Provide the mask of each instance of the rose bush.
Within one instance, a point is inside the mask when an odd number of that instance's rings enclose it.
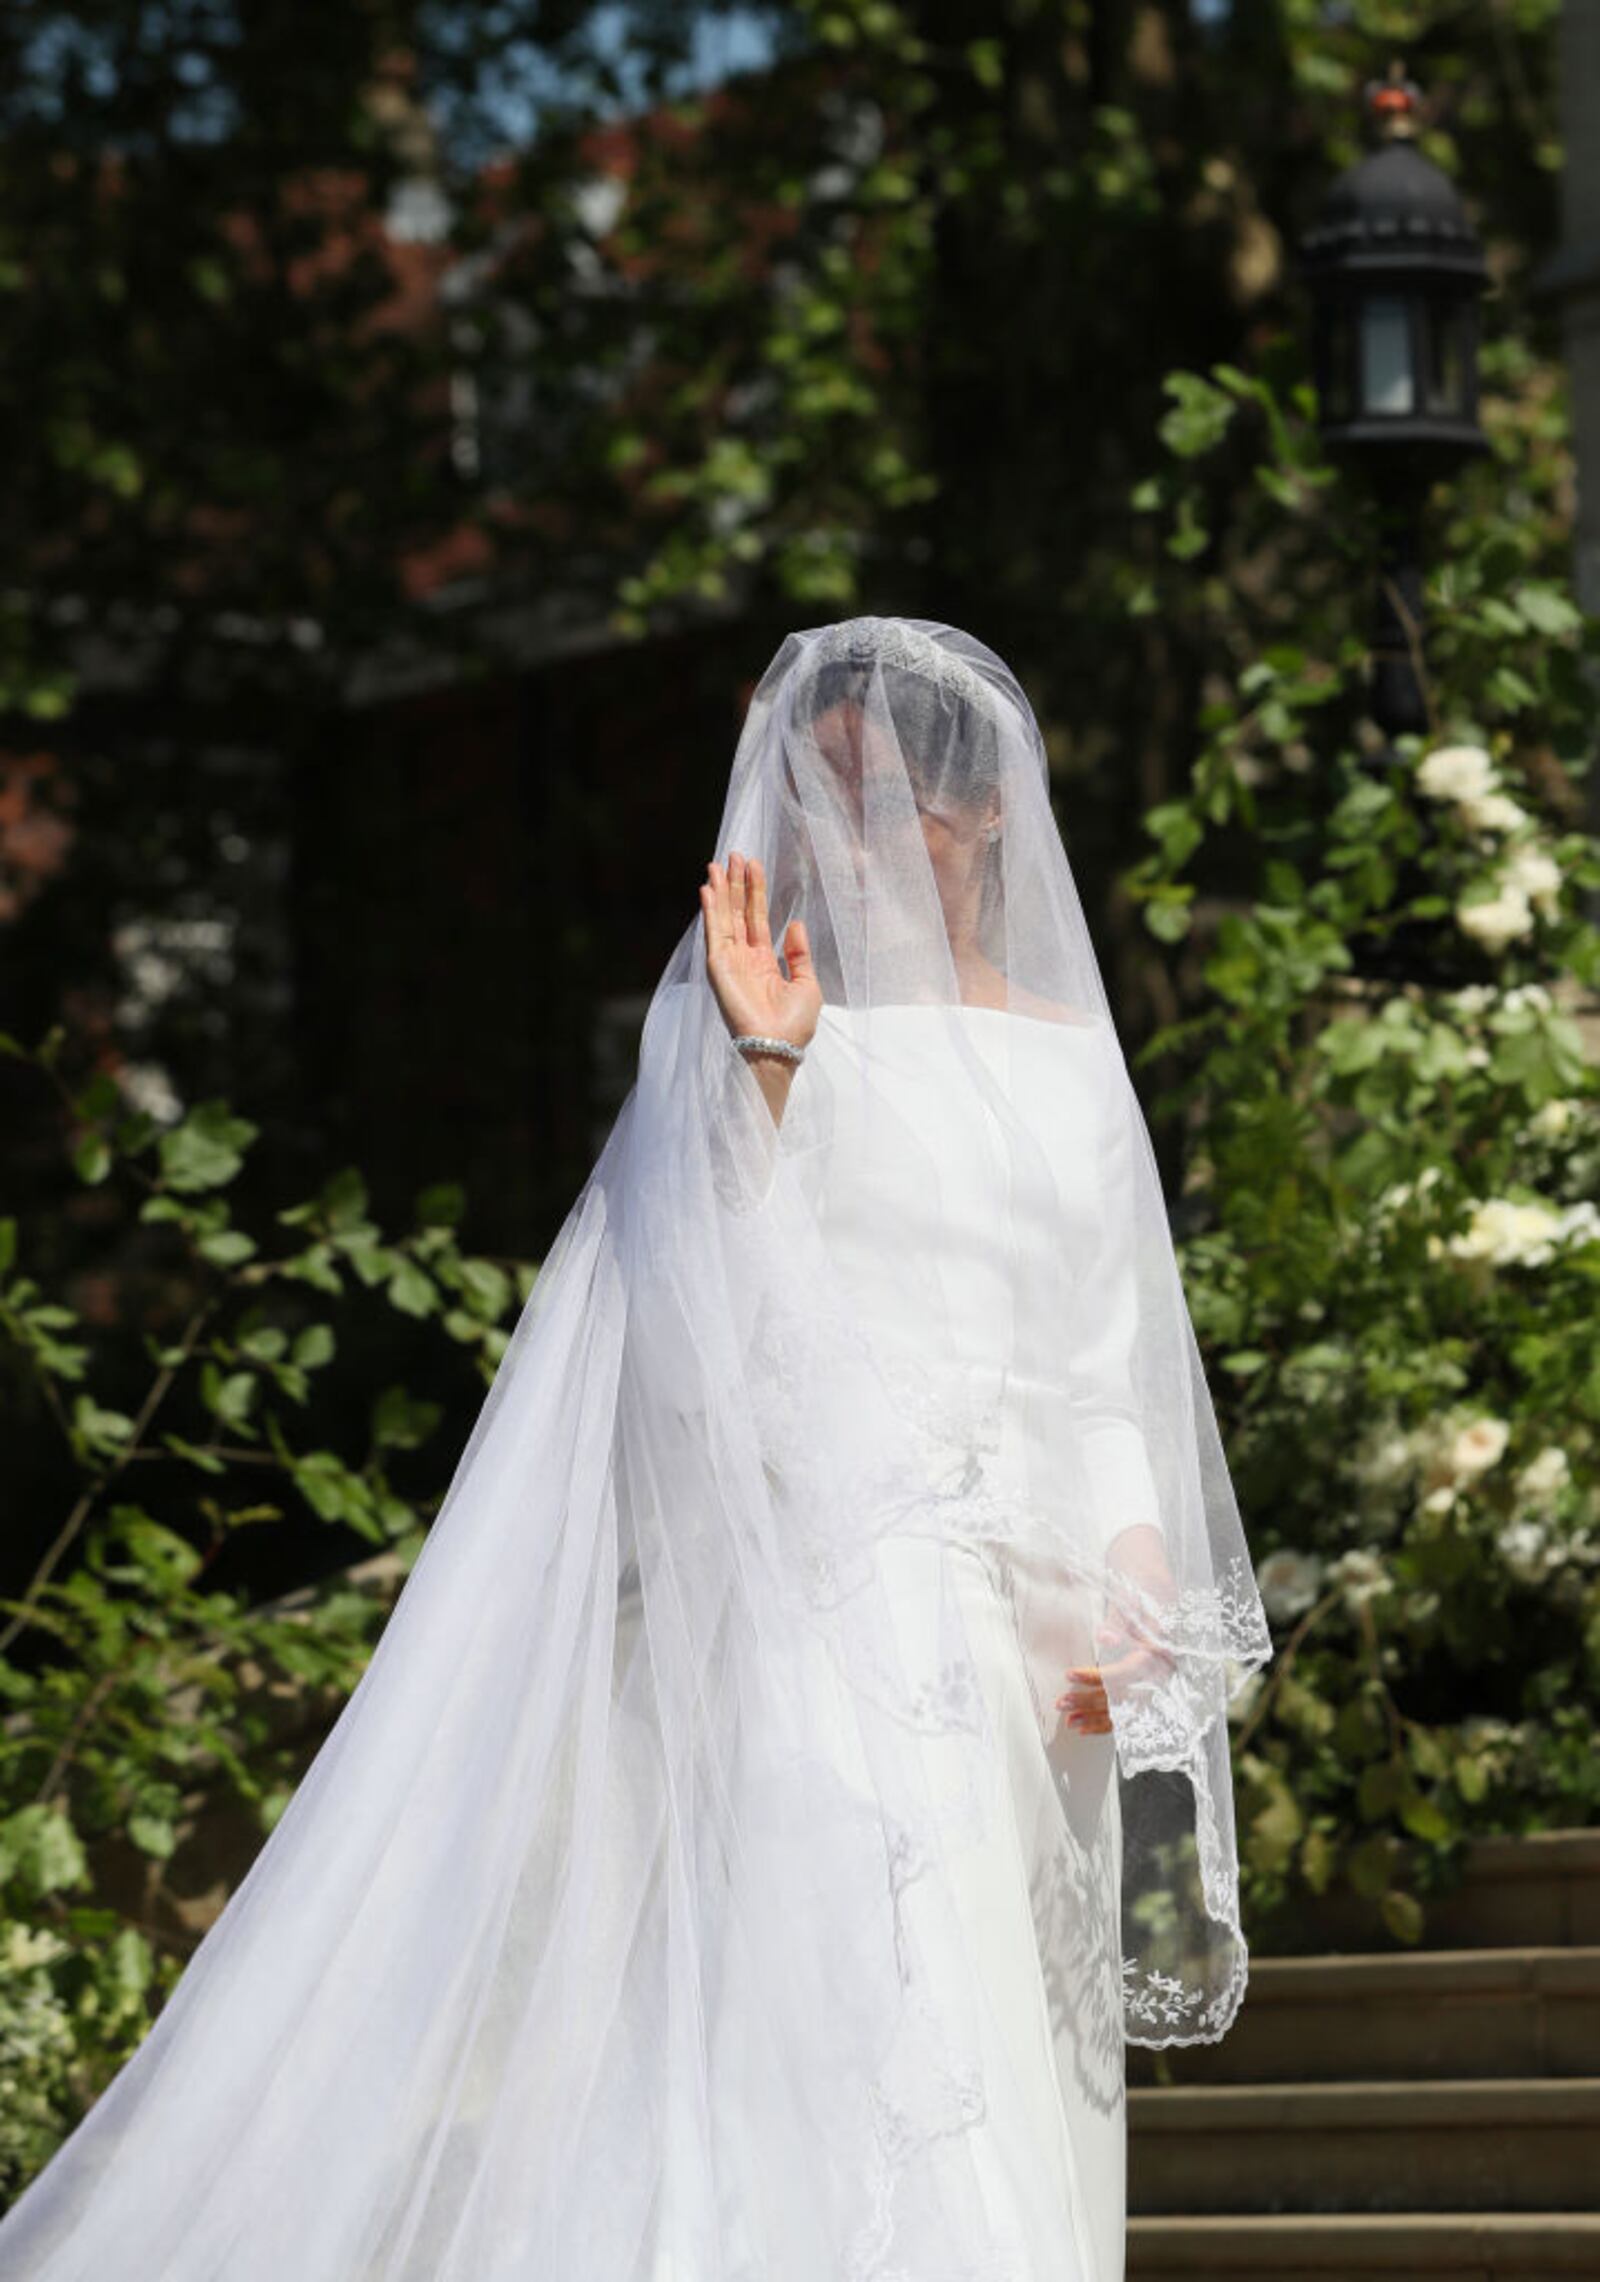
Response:
[[[1192,791],[1147,819],[1156,850],[1129,880],[1198,1012],[1164,1029],[1149,1052],[1167,1079],[1156,1109],[1181,1121],[1184,1273],[1281,1653],[1234,1709],[1245,1877],[1257,1930],[1292,1937],[1306,1893],[1352,1887],[1399,1939],[1422,1934],[1426,1901],[1469,1833],[1588,1822],[1600,1798],[1594,1710],[1600,1673],[1600,1096],[1595,1071],[1600,943],[1590,915],[1600,867],[1577,792],[1595,742],[1597,623],[1578,612],[1556,573],[1562,526],[1502,514],[1491,469],[1457,511],[1429,587],[1429,731],[1385,743],[1363,716],[1364,643],[1320,584],[1284,575],[1256,654],[1211,679]],[[1268,414],[1270,494],[1290,566],[1341,538],[1305,390],[1286,407],[1262,384],[1228,370],[1183,378],[1182,405],[1210,397],[1209,433],[1174,421],[1166,438],[1180,462],[1202,459],[1252,401]],[[1175,509],[1194,472],[1180,469],[1142,503]]]

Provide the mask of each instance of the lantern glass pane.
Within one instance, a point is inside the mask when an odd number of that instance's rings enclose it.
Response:
[[[1353,384],[1355,365],[1355,331],[1351,307],[1341,301],[1329,311],[1327,322],[1327,350],[1325,370],[1326,400],[1323,417],[1336,424],[1351,420],[1354,411]]]
[[[1464,332],[1467,313],[1464,304],[1433,301],[1428,304],[1424,313],[1425,365],[1425,406],[1431,414],[1465,414],[1465,353]]]
[[[1402,297],[1376,294],[1363,304],[1361,315],[1361,397],[1364,411],[1370,415],[1405,415],[1416,411],[1416,391],[1412,362],[1408,302]]]

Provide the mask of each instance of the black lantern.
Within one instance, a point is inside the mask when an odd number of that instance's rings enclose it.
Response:
[[[1373,716],[1390,733],[1427,727],[1421,676],[1420,514],[1431,483],[1489,445],[1478,423],[1479,298],[1487,276],[1483,248],[1449,179],[1414,147],[1421,93],[1396,61],[1385,81],[1368,83],[1364,98],[1377,145],[1335,183],[1300,246],[1300,272],[1314,302],[1313,359],[1322,437],[1330,453],[1365,465],[1377,490],[1384,573],[1374,628]]]

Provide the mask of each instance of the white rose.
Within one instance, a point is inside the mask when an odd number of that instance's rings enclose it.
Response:
[[[1417,789],[1430,799],[1457,802],[1481,798],[1494,789],[1494,768],[1489,754],[1479,746],[1459,745],[1436,748],[1423,758],[1416,772]]]
[[[1564,1243],[1584,1244],[1600,1238],[1600,1209],[1587,1199],[1563,1209],[1558,1218],[1557,1239]]]
[[[1328,1581],[1341,1587],[1347,1602],[1357,1606],[1393,1591],[1392,1581],[1383,1562],[1371,1553],[1363,1550],[1351,1550],[1340,1556],[1328,1570]]]
[[[1547,1205],[1492,1198],[1476,1208],[1466,1230],[1449,1239],[1448,1250],[1455,1258],[1484,1260],[1496,1266],[1539,1266],[1548,1263],[1564,1233],[1563,1216]]]
[[[1551,993],[1545,985],[1536,982],[1519,985],[1505,992],[1502,1003],[1504,1009],[1509,1012],[1530,1009],[1541,1012],[1550,1011],[1554,1003]]]
[[[1523,1520],[1508,1523],[1497,1533],[1496,1544],[1507,1568],[1520,1582],[1533,1583],[1539,1582],[1548,1568],[1559,1564],[1559,1554],[1553,1563],[1549,1557],[1550,1550],[1545,1531],[1535,1522]]]
[[[1354,1468],[1358,1481],[1379,1488],[1396,1486],[1408,1478],[1416,1464],[1416,1453],[1409,1437],[1399,1433],[1391,1433],[1364,1443],[1357,1453]]]
[[[1559,1139],[1568,1132],[1577,1114],[1578,1103],[1570,1099],[1558,1098],[1545,1102],[1530,1121],[1529,1130],[1537,1138],[1549,1140]]]
[[[1265,1558],[1257,1572],[1257,1584],[1266,1613],[1273,1622],[1287,1621],[1309,1609],[1317,1598],[1323,1578],[1323,1564],[1318,1556],[1281,1548]]]
[[[1532,932],[1533,912],[1527,896],[1516,886],[1502,884],[1499,892],[1490,899],[1475,902],[1459,901],[1454,910],[1461,930],[1493,954],[1502,951],[1510,942]]]
[[[1518,1498],[1530,1504],[1547,1505],[1567,1487],[1571,1479],[1571,1467],[1566,1451],[1558,1445],[1550,1445],[1543,1448],[1517,1477]]]
[[[1551,917],[1558,913],[1563,876],[1560,867],[1545,849],[1531,844],[1509,851],[1501,870],[1500,877],[1504,890],[1519,894],[1544,916]]]
[[[1463,987],[1450,994],[1450,1004],[1466,1018],[1473,1018],[1487,1011],[1496,1002],[1497,994],[1491,985],[1475,984]]]
[[[1460,801],[1459,808],[1464,821],[1474,830],[1484,834],[1511,835],[1526,826],[1530,820],[1528,812],[1508,795],[1498,790],[1492,790],[1484,794],[1466,797]]]
[[[1486,1415],[1472,1421],[1457,1432],[1449,1446],[1448,1463],[1456,1482],[1471,1480],[1496,1465],[1504,1454],[1509,1440],[1509,1427],[1504,1420]]]
[[[1447,1485],[1441,1485],[1428,1493],[1422,1501],[1422,1511],[1431,1517],[1442,1518],[1452,1510],[1457,1502],[1454,1488]]]

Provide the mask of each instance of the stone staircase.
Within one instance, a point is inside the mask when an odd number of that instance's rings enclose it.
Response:
[[[1600,2273],[1600,1829],[1480,1843],[1459,1890],[1429,1906],[1426,1951],[1342,1952],[1355,1927],[1332,1911],[1321,1929],[1330,1954],[1253,1959],[1248,1997],[1232,2032],[1218,2047],[1161,2056],[1130,2053],[1130,2282],[1184,2275],[1326,2282],[1537,2282]]]

